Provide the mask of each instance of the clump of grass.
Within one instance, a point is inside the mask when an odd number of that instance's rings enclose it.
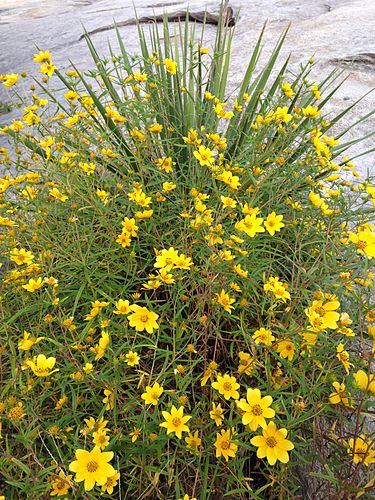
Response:
[[[328,135],[345,114],[327,116],[325,106],[340,85],[336,71],[320,83],[309,81],[313,61],[308,62],[295,77],[286,78],[288,60],[279,66],[278,58],[286,33],[282,34],[266,66],[257,69],[263,33],[255,46],[245,76],[233,102],[225,100],[233,30],[220,23],[213,48],[196,42],[195,27],[179,23],[174,40],[165,22],[162,42],[157,27],[151,27],[151,46],[139,26],[140,55],[130,57],[118,32],[119,51],[106,60],[100,58],[89,36],[85,36],[96,68],[84,74],[74,66],[63,75],[53,64],[49,51],[35,55],[44,76],[33,83],[32,102],[26,95],[24,117],[2,128],[13,152],[2,149],[2,166],[18,173],[0,178],[2,279],[1,284],[1,467],[6,497],[44,498],[50,495],[73,498],[119,497],[124,498],[291,498],[297,494],[341,498],[370,497],[374,487],[369,471],[375,459],[374,436],[368,423],[375,382],[372,372],[375,313],[371,301],[375,239],[372,219],[375,191],[369,179],[360,179],[352,160],[346,156],[345,129],[338,138]],[[14,75],[1,76],[10,88],[18,83]],[[303,469],[311,486],[306,492],[299,470]]]

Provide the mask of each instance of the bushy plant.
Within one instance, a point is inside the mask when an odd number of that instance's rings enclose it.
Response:
[[[165,21],[162,40],[156,25],[151,27],[151,44],[139,26],[140,55],[130,57],[118,32],[119,50],[108,60],[99,56],[89,36],[85,37],[96,67],[84,74],[74,66],[63,75],[54,65],[48,50],[34,56],[44,76],[35,80],[26,98],[15,92],[25,107],[23,117],[0,129],[10,142],[10,150],[2,148],[2,167],[12,172],[0,179],[2,280],[1,285],[1,489],[6,498],[44,498],[50,495],[71,498],[115,497],[133,499],[291,498],[299,493],[314,498],[370,498],[374,488],[370,466],[375,462],[374,433],[371,427],[371,394],[375,394],[375,380],[372,372],[375,311],[371,303],[373,275],[370,265],[375,253],[375,236],[372,221],[375,191],[368,178],[360,178],[351,159],[342,155],[352,143],[342,142],[346,131],[333,138],[329,131],[346,113],[329,117],[324,107],[339,86],[337,71],[318,84],[309,80],[314,61],[309,61],[293,78],[277,61],[286,33],[282,34],[271,57],[261,70],[257,69],[263,33],[255,47],[240,89],[229,101],[226,89],[233,31],[220,22],[214,47],[206,48],[188,23],[177,25],[174,39]],[[18,75],[2,75],[3,84],[18,89]]]

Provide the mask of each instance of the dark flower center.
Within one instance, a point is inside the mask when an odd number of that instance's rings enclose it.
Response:
[[[258,404],[252,406],[252,411],[253,415],[258,416],[262,415],[263,411],[260,405]]]
[[[91,473],[95,472],[99,467],[98,462],[92,460],[87,463],[87,471]]]
[[[275,438],[273,437],[269,437],[266,439],[266,443],[268,447],[273,448],[277,445],[277,442]]]

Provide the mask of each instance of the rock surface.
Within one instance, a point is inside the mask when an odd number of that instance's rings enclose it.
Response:
[[[231,0],[230,4],[239,15],[232,51],[232,69],[229,85],[229,89],[235,89],[241,79],[249,56],[264,22],[268,21],[263,57],[268,56],[280,32],[291,23],[290,31],[283,50],[284,59],[291,51],[292,70],[314,55],[319,61],[313,76],[318,81],[338,65],[343,65],[347,80],[333,99],[328,109],[337,112],[348,106],[375,86],[375,0]],[[54,63],[61,69],[69,66],[69,58],[76,63],[80,69],[89,69],[92,65],[85,41],[78,41],[84,25],[88,31],[110,24],[113,20],[122,21],[135,17],[132,0],[24,0],[0,0],[0,73],[5,73],[26,71],[31,74],[36,72],[37,66],[32,60],[37,47],[42,50],[49,49],[53,54]],[[221,2],[217,1],[141,0],[134,1],[139,16],[184,10],[188,3],[190,10],[201,10],[205,8],[211,12],[217,12]],[[375,107],[375,92],[366,97],[341,124],[341,130]],[[108,41],[116,48],[115,34],[113,30],[92,35],[100,54],[108,55]],[[129,52],[138,52],[136,26],[128,26],[120,29]],[[375,116],[365,123],[360,124],[348,134],[347,140],[365,135],[375,130]],[[365,174],[368,170],[375,174],[375,152],[357,159],[358,170]],[[350,157],[374,147],[374,138],[370,138],[350,149]],[[1,115],[0,121],[6,123],[20,114],[17,109],[6,115]],[[207,44],[213,39],[216,28],[210,25],[206,29]],[[8,96],[2,87],[0,93],[0,102],[7,102]]]

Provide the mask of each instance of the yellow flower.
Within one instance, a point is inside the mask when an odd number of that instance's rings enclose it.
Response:
[[[34,54],[34,58],[33,61],[42,64],[51,61],[51,58],[52,56],[48,49],[45,52],[41,51],[40,50],[39,54]]]
[[[138,354],[136,352],[130,351],[125,355],[127,365],[132,367],[138,365],[139,363],[140,358]]]
[[[112,410],[114,407],[114,394],[112,390],[108,389],[104,389],[104,391],[103,391],[105,396],[102,401],[102,402],[106,404],[105,409],[106,410]]]
[[[336,356],[343,365],[347,374],[349,374],[349,372],[350,366],[354,366],[353,364],[349,362],[349,354],[344,348],[343,344],[341,342],[337,347],[337,354]]]
[[[33,358],[33,360],[28,360],[25,362],[26,366],[30,367],[34,374],[39,377],[46,377],[59,370],[58,369],[52,370],[56,362],[56,358],[52,357],[46,358],[45,354],[39,354],[38,356]]]
[[[230,288],[236,292],[239,293],[242,291],[241,287],[236,283],[235,282],[231,282],[230,284]]]
[[[243,278],[247,278],[248,276],[248,271],[244,270],[241,266],[242,265],[238,264],[234,266],[233,269],[237,274]]]
[[[107,430],[98,429],[97,431],[93,433],[93,444],[102,450],[105,449],[109,442],[109,436],[107,436],[106,431]]]
[[[17,133],[21,131],[24,127],[23,123],[20,121],[13,120],[13,122],[10,126],[9,124],[9,129]],[[22,192],[23,194],[23,191]]]
[[[272,275],[264,285],[263,289],[267,292],[272,292],[276,300],[279,300],[285,303],[287,301],[286,300],[290,299],[290,295],[286,288],[288,288],[287,284],[281,282],[278,277],[272,277]]]
[[[109,422],[102,417],[97,421],[92,417],[89,418],[85,419],[84,420],[87,426],[88,427],[81,432],[85,435],[86,435],[95,429],[98,430],[105,430],[108,423]]]
[[[22,117],[26,124],[30,126],[38,124],[41,120],[41,119],[39,116],[32,112],[28,112]]]
[[[202,387],[206,385],[208,381],[208,379],[210,379],[212,375],[214,375],[218,366],[216,362],[215,361],[211,361],[213,362],[210,362],[208,369],[204,371],[203,377],[201,381],[201,385]]]
[[[369,391],[374,394],[375,394],[375,375],[373,374],[369,374],[369,375],[362,370],[358,370],[354,375],[354,377],[356,384],[360,390],[364,392]]]
[[[224,119],[231,119],[234,115],[235,114],[231,111],[225,111],[225,107],[227,103],[219,102],[216,105],[215,103],[214,110],[215,112],[218,117]]]
[[[50,61],[45,63],[40,66],[40,71],[42,74],[46,74],[48,77],[52,77],[53,74],[56,68],[56,66]]]
[[[105,109],[105,115],[109,118],[115,123],[117,124],[121,124],[125,122],[125,118],[123,116],[122,117],[118,111],[111,108],[107,106]]]
[[[239,221],[235,225],[236,229],[241,232],[245,232],[248,236],[253,237],[258,233],[265,232],[263,225],[262,227],[263,218],[257,218],[255,213],[250,215],[246,215],[245,218]]]
[[[240,374],[243,373],[250,375],[253,373],[255,363],[255,359],[248,353],[241,351],[238,353],[239,359],[238,371]]]
[[[198,435],[198,431],[195,431],[194,435],[190,434],[185,439],[186,444],[187,442],[187,447],[194,453],[200,452],[199,451],[202,442],[201,438]]]
[[[101,312],[103,308],[109,305],[109,302],[102,302],[98,300],[95,301],[91,303],[92,308],[89,314],[85,316],[85,320],[89,321],[90,320],[94,318]]]
[[[191,416],[183,416],[184,409],[181,405],[178,410],[173,404],[170,413],[166,411],[162,411],[162,414],[165,421],[158,425],[167,429],[167,434],[174,433],[180,440],[182,436],[182,432],[189,432],[189,428],[186,424],[191,418]]]
[[[281,83],[281,88],[285,96],[291,98],[295,95],[293,90],[290,84],[286,82],[282,84]]]
[[[58,477],[52,482],[50,496],[56,496],[58,497],[67,495],[68,492],[71,486],[70,479],[71,481],[72,475],[70,475],[66,476],[64,472],[60,470]]]
[[[214,444],[216,449],[216,458],[223,456],[227,462],[231,456],[231,458],[235,457],[238,447],[232,440],[232,435],[231,430],[222,430],[216,434],[216,440]]]
[[[108,346],[110,341],[110,337],[108,331],[104,330],[101,333],[101,339],[100,337],[99,342],[94,348],[90,348],[92,352],[96,353],[95,360],[97,360],[101,359],[104,355]]]
[[[117,238],[115,241],[120,244],[123,248],[130,246],[131,242],[131,238],[129,234],[127,233],[121,233]]]
[[[264,223],[264,225],[267,230],[272,237],[276,232],[277,232],[281,230],[281,228],[285,226],[285,224],[281,222],[283,218],[283,215],[278,215],[277,216],[275,212],[272,212],[272,213],[268,215],[266,220]]]
[[[226,400],[231,399],[229,398],[238,399],[239,395],[238,390],[241,385],[236,382],[236,378],[227,374],[222,375],[218,374],[217,377],[217,381],[213,382],[212,385],[213,388],[219,391],[219,393],[223,395]]]
[[[238,112],[242,112],[243,108],[243,106],[239,104],[237,98],[234,103],[234,109]]]
[[[212,408],[209,413],[210,414],[210,418],[215,421],[216,426],[220,426],[222,424],[223,420],[223,410],[220,403],[219,404],[215,404],[213,401],[212,406]]]
[[[13,421],[18,421],[22,419],[25,415],[22,402],[18,402],[17,405],[11,408],[8,413],[8,418]],[[1,425],[0,427],[0,432],[1,430]]]
[[[22,289],[23,288],[29,292],[33,293],[34,292],[42,287],[44,282],[43,281],[43,280],[40,276],[37,280],[31,279],[30,279],[26,285],[22,285]]]
[[[349,446],[347,450],[349,455],[351,456],[354,463],[357,464],[361,463],[367,466],[371,464],[375,463],[375,452],[372,448],[372,443],[368,442],[365,435],[361,434],[361,436],[358,436],[349,440]]]
[[[93,364],[91,363],[86,363],[84,367],[83,366],[83,371],[86,373],[91,373],[93,370]]]
[[[366,320],[370,323],[375,323],[375,308],[373,308],[368,311],[366,315]]]
[[[110,148],[106,149],[102,148],[104,149],[101,149],[101,153],[106,156],[112,158],[119,156],[118,153],[113,152]]]
[[[198,147],[201,143],[202,141],[203,140],[198,138],[198,131],[193,129],[189,129],[188,134],[185,138],[185,136],[182,137],[185,143],[197,146]]]
[[[57,410],[60,410],[65,404],[68,400],[68,397],[65,395],[63,395],[57,402],[55,406],[56,411]]]
[[[265,418],[273,418],[275,415],[275,411],[269,407],[272,403],[272,397],[267,395],[262,398],[261,393],[259,389],[252,389],[248,388],[246,399],[240,399],[237,403],[237,407],[244,412],[242,416],[242,423],[245,425],[249,425],[250,430],[255,431],[259,426],[265,429],[267,425]]]
[[[314,95],[315,99],[321,99],[321,97],[322,97],[318,87],[318,85],[312,85],[311,90],[312,94]]]
[[[335,405],[336,404],[342,403],[349,408],[350,404],[348,398],[345,391],[345,385],[344,383],[340,383],[336,381],[332,383],[332,384],[334,388],[334,392],[333,392],[329,395],[329,399],[330,403]]]
[[[270,346],[275,339],[270,329],[260,328],[260,329],[256,330],[252,336],[255,342],[255,344],[265,344],[266,346]]]
[[[250,207],[247,202],[242,205],[241,203],[241,210],[243,214],[248,215],[258,215],[260,214],[260,210],[259,207]]]
[[[134,79],[138,82],[142,82],[147,81],[147,74],[145,73],[135,72],[133,75]]]
[[[309,319],[311,325],[319,330],[319,331],[324,330],[327,328],[334,329],[338,328],[337,322],[340,318],[340,314],[334,311],[340,307],[339,301],[335,300],[331,300],[325,303],[321,300],[317,300],[313,302],[311,307],[305,310],[305,313]]]
[[[31,349],[34,345],[45,339],[45,337],[37,337],[39,338],[30,337],[31,334],[27,332],[24,330],[23,334],[23,338],[18,342],[18,349],[21,350],[27,351]]]
[[[221,181],[228,185],[231,189],[235,190],[239,188],[240,184],[240,180],[238,176],[233,175],[231,171],[225,171],[220,174],[216,176],[216,179]]]
[[[163,125],[158,123],[153,123],[149,128],[148,126],[148,130],[153,133],[160,133],[163,129]]]
[[[162,157],[157,159],[153,162],[158,166],[159,169],[163,170],[167,173],[169,173],[173,171],[173,170],[172,166],[176,163],[172,161],[172,157]]]
[[[187,257],[183,254],[180,254],[177,258],[174,263],[174,267],[177,269],[188,270],[192,265],[193,267],[193,262],[191,258],[192,257]]]
[[[215,160],[213,156],[213,151],[203,146],[199,146],[199,147],[198,151],[194,151],[193,155],[197,158],[201,166],[207,166],[209,167]]]
[[[155,406],[157,405],[160,397],[164,390],[162,386],[160,386],[157,382],[152,386],[146,386],[145,392],[141,395],[141,397],[145,402],[145,404],[151,404]]]
[[[274,422],[270,422],[263,430],[263,435],[254,437],[249,441],[258,448],[257,453],[258,458],[266,458],[270,465],[274,465],[278,459],[283,463],[287,463],[289,459],[288,451],[292,450],[294,446],[292,442],[286,439],[288,429],[282,428],[278,430]]]
[[[227,145],[227,142],[225,137],[220,137],[220,135],[215,133],[208,133],[210,134],[206,134],[206,137],[214,143],[215,147],[218,151],[222,151],[226,149]]]
[[[208,91],[205,91],[204,95],[205,99],[210,100],[214,99],[216,97],[213,94]]]
[[[65,99],[67,99],[69,101],[74,101],[78,99],[79,99],[79,94],[76,92],[72,90],[68,90],[64,95]]]
[[[358,253],[365,255],[370,258],[375,257],[375,232],[368,229],[358,232],[358,234],[349,231],[349,240],[357,246]]]
[[[176,184],[169,182],[164,182],[163,185],[163,191],[166,192],[174,190],[177,187]]]
[[[153,333],[153,330],[160,328],[156,320],[160,317],[156,313],[149,311],[147,308],[136,305],[132,305],[130,309],[134,312],[128,318],[130,327],[135,327],[136,331],[141,332],[145,330],[149,333]]]
[[[337,332],[344,335],[348,337],[354,337],[355,335],[355,334],[352,329],[351,329],[347,327],[340,327],[342,328],[338,328]]]
[[[352,324],[353,322],[350,318],[348,313],[344,312],[345,313],[341,313],[340,317],[340,321],[341,325],[346,326],[348,326]]]
[[[116,474],[116,470],[108,462],[113,459],[114,453],[112,452],[101,452],[98,447],[94,447],[90,452],[82,449],[79,449],[75,451],[76,460],[69,465],[69,470],[76,473],[75,481],[78,482],[84,481],[84,488],[86,492],[92,490],[95,484],[102,486],[107,482],[108,478],[112,477]]]
[[[179,251],[175,250],[172,246],[168,250],[164,249],[157,255],[156,260],[154,267],[159,268],[164,268],[168,270],[171,270],[174,266],[179,257],[178,252]]]
[[[116,310],[112,313],[119,315],[126,315],[130,313],[131,312],[131,308],[130,304],[128,300],[119,299],[115,304],[117,310]]]
[[[79,120],[79,116],[78,115],[74,115],[74,116],[68,118],[64,123],[65,126],[69,128],[73,127],[78,121]]]
[[[135,213],[135,217],[138,219],[144,219],[151,218],[153,214],[153,210],[146,210],[144,211],[138,211]]]
[[[231,305],[231,304],[235,303],[235,299],[231,297],[226,293],[224,289],[222,289],[220,293],[221,294],[216,294],[217,296],[217,303],[221,305],[225,311],[231,313],[231,310],[235,308]]]
[[[17,225],[16,224],[16,223],[10,219],[6,217],[2,217],[0,214],[0,226],[12,227]]]
[[[278,342],[276,349],[282,358],[287,358],[290,362],[293,358],[295,353],[295,346],[293,342],[288,339]]]
[[[34,257],[31,251],[27,251],[23,248],[20,249],[14,248],[10,251],[10,260],[14,262],[18,265],[27,264],[29,264],[33,261]]]
[[[57,189],[56,187],[49,190],[49,194],[56,199],[61,200],[59,201],[65,202],[68,198],[68,196],[60,192],[58,188]]]
[[[107,478],[106,482],[102,485],[102,491],[112,495],[113,491],[115,486],[117,486],[117,481],[118,481],[120,477],[120,473],[116,471],[114,475]]]
[[[109,200],[108,199],[109,194],[105,190],[97,189],[96,192],[96,194],[101,201],[102,201],[104,205],[107,205]]]
[[[228,208],[235,208],[237,204],[237,202],[233,199],[229,197],[221,196],[220,198],[223,205],[223,207]]]
[[[279,107],[273,112],[271,111],[269,118],[274,120],[279,123],[286,123],[292,120],[292,115],[288,113],[288,108],[289,107],[285,106],[283,107]]]
[[[83,170],[81,171],[85,172],[88,176],[93,174],[94,173],[96,169],[96,165],[90,162],[91,163],[83,162],[79,162],[79,167]]]
[[[169,58],[165,58],[163,62],[164,62],[164,65],[167,72],[173,75],[175,75],[177,72],[177,64],[173,60]]]
[[[19,75],[17,74],[7,74],[3,75],[0,75],[0,81],[2,81],[4,86],[9,88],[16,84],[19,78]]]
[[[313,107],[310,105],[305,108],[302,108],[302,112],[304,116],[310,118],[314,118],[320,115],[321,114],[321,110],[318,109],[318,107]]]
[[[133,431],[129,433],[129,435],[132,439],[130,440],[134,443],[137,440],[141,432],[141,429],[134,427]]]

